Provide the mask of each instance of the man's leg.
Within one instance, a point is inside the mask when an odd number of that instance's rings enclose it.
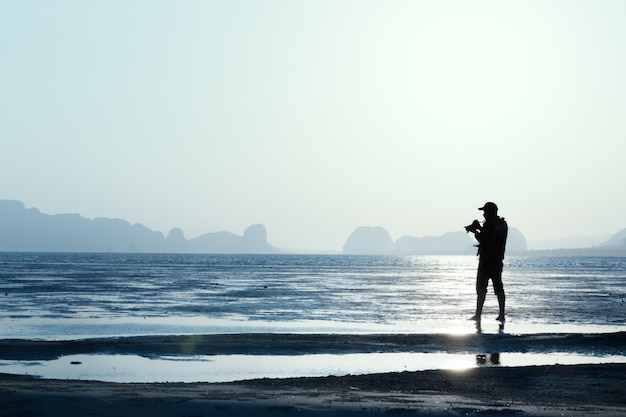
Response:
[[[474,316],[470,320],[480,321],[481,317],[482,311],[486,297],[486,292],[485,292],[480,291],[477,295],[476,311]]]
[[[488,278],[488,271],[483,263],[479,261],[479,264],[477,274],[476,286],[477,298],[475,315],[470,319],[478,322],[481,320],[481,316],[487,292]]]
[[[497,294],[498,303],[499,307],[499,315],[496,320],[503,322],[505,321],[505,294],[503,290],[501,293]]]
[[[500,264],[498,269],[492,280],[493,282],[495,293],[496,293],[499,307],[499,316],[495,319],[503,322],[505,321],[505,299],[506,299],[502,281],[502,264]]]

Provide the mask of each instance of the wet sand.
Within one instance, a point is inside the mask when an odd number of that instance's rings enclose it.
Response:
[[[446,370],[319,378],[265,379],[221,384],[193,383],[128,384],[65,380],[48,380],[0,374],[0,415],[7,416],[172,416],[254,415],[263,416],[369,415],[374,416],[402,415],[461,416],[483,415],[496,416],[626,416],[626,364],[608,364],[511,368],[486,367],[460,371]]]
[[[134,354],[149,357],[164,355],[224,355],[228,354],[261,355],[296,355],[322,353],[335,354],[384,352],[444,352],[451,353],[466,352],[478,354],[496,352],[542,352],[555,351],[585,353],[592,353],[596,355],[623,354],[626,343],[626,332],[609,333],[553,333],[531,334],[325,334],[296,334],[260,333],[157,336],[139,336],[115,338],[96,338],[52,341],[40,340],[8,339],[0,340],[0,359],[23,360],[48,360],[71,354]]]
[[[186,416],[264,416],[369,415],[374,416],[405,415],[458,416],[488,415],[493,416],[626,416],[626,364],[598,364],[512,367],[482,366],[464,370],[442,370],[310,378],[262,379],[227,383],[119,383],[50,379],[0,374],[0,416]],[[135,337],[56,341],[0,340],[0,359],[30,361],[45,360],[76,353],[118,353],[157,357],[161,355],[282,354],[376,352],[464,352],[474,354],[494,352],[585,352],[597,355],[615,354],[624,355],[626,332],[602,334],[483,335],[329,335],[255,334]]]

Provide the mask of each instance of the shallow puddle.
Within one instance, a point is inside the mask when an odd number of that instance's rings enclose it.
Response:
[[[134,355],[68,355],[51,361],[18,361],[0,360],[0,373],[16,374],[58,379],[74,379],[129,383],[134,382],[225,382],[249,379],[354,375],[389,372],[415,371],[435,369],[454,369],[461,370],[479,366],[500,366],[505,367],[551,365],[559,364],[564,365],[606,363],[626,363],[626,355],[597,356],[563,353],[487,353],[478,355],[439,353],[406,353],[325,354],[301,355],[227,355],[205,356],[164,356],[151,358]]]

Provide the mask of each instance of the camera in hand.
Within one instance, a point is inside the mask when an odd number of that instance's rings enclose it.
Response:
[[[474,233],[479,230],[481,229],[481,225],[479,221],[478,220],[474,220],[471,225],[465,226],[465,228],[466,232],[470,232]]]

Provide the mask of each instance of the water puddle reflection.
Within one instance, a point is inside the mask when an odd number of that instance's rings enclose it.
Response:
[[[609,363],[626,363],[626,356],[618,355],[596,356],[562,352],[546,353],[520,353],[514,352],[478,354],[420,353],[395,353],[329,354],[297,355],[227,355],[205,356],[164,356],[151,358],[134,355],[68,355],[51,361],[20,361],[0,360],[0,373],[27,375],[45,378],[90,380],[127,383],[136,382],[226,382],[250,379],[300,377],[333,376],[441,369],[467,369],[480,366],[500,366],[504,367]]]

